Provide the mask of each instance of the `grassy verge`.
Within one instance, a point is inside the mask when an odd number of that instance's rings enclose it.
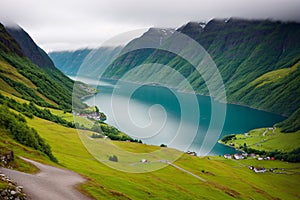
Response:
[[[225,144],[233,146],[238,149],[242,146],[246,146],[261,151],[263,150],[268,151],[273,151],[277,150],[281,152],[289,152],[299,147],[300,141],[300,131],[295,132],[291,133],[282,133],[280,129],[281,128],[272,129],[274,128],[259,128],[261,129],[256,129],[244,134],[236,134],[232,139],[228,140]]]
[[[272,199],[276,198],[287,199],[294,199],[298,198],[299,178],[299,174],[276,174],[272,173],[256,174],[247,168],[247,165],[256,165],[257,160],[234,161],[230,160],[226,160],[220,157],[200,158],[184,154],[175,164],[187,170],[208,180],[207,184],[190,175],[180,171],[170,166],[161,169],[150,173],[126,173],[115,170],[96,160],[87,150],[83,145],[76,130],[71,128],[64,127],[48,121],[37,118],[27,120],[29,125],[35,128],[52,147],[53,152],[62,166],[77,172],[86,177],[88,181],[85,184],[80,186],[81,190],[98,199],[142,199],[140,198],[148,199],[152,198],[157,199],[232,199],[236,198],[243,199]],[[126,142],[113,142],[119,147],[129,151],[140,152],[151,152],[157,150],[157,147],[134,143]],[[259,164],[266,167],[289,168],[299,168],[300,164],[295,164],[275,161],[264,162]],[[97,151],[105,152],[108,156],[112,153],[107,147],[102,139]],[[87,131],[86,134],[92,134]]]

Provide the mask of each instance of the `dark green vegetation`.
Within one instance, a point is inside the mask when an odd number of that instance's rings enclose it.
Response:
[[[11,28],[6,29],[1,23],[0,26],[0,85],[2,91],[30,102],[19,102],[12,98],[4,96],[0,93],[1,111],[1,138],[5,132],[18,142],[41,152],[49,157],[52,161],[57,162],[56,158],[52,154],[50,146],[41,138],[35,129],[29,128],[23,115],[32,119],[34,116],[49,120],[62,125],[70,127],[75,127],[74,123],[67,121],[62,118],[51,113],[48,108],[55,108],[67,111],[71,111],[72,107],[72,94],[74,82],[68,78],[56,68],[46,53],[37,46],[26,32],[19,27]],[[74,88],[80,96],[74,97],[73,102],[77,107],[86,108],[87,106],[80,101],[80,97],[91,93],[79,87],[84,84],[79,83],[77,88]],[[16,110],[19,114],[15,114]]]
[[[116,128],[112,126],[108,125],[104,123],[99,122],[95,122],[92,128],[88,129],[84,128],[84,129],[92,131],[106,136],[112,140],[127,141],[143,143],[139,140],[134,139],[123,133]],[[92,134],[92,137],[97,138],[97,136],[95,135],[93,136]]]
[[[227,135],[225,136],[220,140],[225,143],[226,143],[231,140],[236,138],[236,136],[234,135]]]
[[[35,129],[28,127],[28,126],[25,119],[22,115],[11,112],[8,108],[8,107],[0,105],[0,128],[5,131],[6,130],[12,138],[16,140],[18,142],[26,146],[31,147],[47,155],[52,161],[57,162],[57,160],[53,155],[50,147],[39,135]]]
[[[294,132],[298,130],[300,130],[300,108],[292,114],[288,119],[282,122],[277,124],[278,128],[279,126],[283,132]]]
[[[51,113],[49,109],[44,108],[44,109],[39,108],[36,106],[31,102],[29,104],[25,103],[20,103],[15,100],[11,98],[3,96],[0,92],[0,101],[1,105],[5,105],[10,108],[19,112],[28,117],[32,119],[34,116],[51,121],[66,126],[75,128],[73,127],[75,127],[74,123],[67,121],[64,119]]]
[[[32,40],[26,32],[19,27],[13,28],[8,28],[9,32],[0,24],[1,34],[0,39],[1,37],[0,61],[1,65],[0,76],[1,88],[5,91],[25,99],[32,101],[40,106],[55,107],[69,111],[72,109],[72,95],[74,82],[57,69],[45,52],[40,49]],[[74,96],[73,103],[79,107],[85,107],[80,101],[80,96]],[[83,96],[87,95],[90,93],[79,88],[76,88],[81,91],[77,93]]]
[[[118,159],[116,155],[112,155],[114,156],[109,156],[109,160],[114,162],[118,162]]]
[[[32,148],[41,152],[49,157],[52,161],[57,162],[56,158],[52,154],[50,146],[41,138],[35,129],[28,127],[25,118],[20,114],[16,114],[15,111],[21,113],[30,118],[36,116],[45,119],[67,126],[75,127],[73,124],[53,114],[47,109],[41,109],[35,105],[51,108],[56,108],[71,111],[72,103],[72,88],[73,82],[55,68],[52,62],[44,51],[41,50],[32,40],[25,31],[20,28],[12,28],[8,33],[6,28],[0,24],[0,63],[1,67],[0,72],[0,80],[1,90],[14,95],[30,102],[31,103],[20,103],[11,98],[0,95],[1,108],[0,106],[1,127],[2,133],[7,132],[9,136],[21,144]],[[64,85],[60,84],[65,81]]]

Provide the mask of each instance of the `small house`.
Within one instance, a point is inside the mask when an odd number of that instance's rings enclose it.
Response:
[[[193,156],[197,156],[197,153],[196,152],[188,151],[186,153]]]
[[[243,152],[242,155],[244,157],[248,157],[248,153],[247,152]]]
[[[264,168],[255,168],[252,170],[256,173],[262,173],[266,172],[266,169]]]
[[[239,154],[234,154],[234,158],[237,160],[244,159],[243,155]]]
[[[226,154],[225,153],[224,158],[228,159],[232,159],[232,156],[230,154]]]

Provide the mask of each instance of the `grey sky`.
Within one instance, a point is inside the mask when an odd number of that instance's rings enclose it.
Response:
[[[266,18],[286,21],[287,20],[300,21],[300,0],[228,0],[185,0],[181,1],[175,0],[73,0],[1,0],[0,13],[0,21],[14,21],[25,29],[41,47],[47,51],[67,49],[74,49],[82,47],[99,45],[106,40],[117,34],[128,31],[152,26],[165,27],[178,27],[189,21],[208,21],[213,18],[243,17],[244,18]]]

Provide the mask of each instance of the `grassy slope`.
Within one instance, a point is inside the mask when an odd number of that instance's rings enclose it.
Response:
[[[276,149],[282,152],[288,152],[293,150],[299,147],[300,141],[300,130],[296,132],[290,133],[282,133],[280,129],[281,128],[276,128],[276,129],[273,133],[273,130],[269,130],[266,128],[259,128],[261,129],[257,129],[253,130],[246,134],[237,134],[236,136],[236,140],[231,140],[226,143],[227,144],[233,143],[235,146],[237,148],[244,145],[244,143],[246,143],[248,147],[259,150],[271,151],[275,151]]]
[[[256,107],[262,108],[268,110],[272,112],[284,114],[289,115],[300,107],[296,107],[298,106],[300,102],[299,96],[300,96],[299,80],[300,68],[300,61],[299,61],[293,65],[289,68],[285,68],[271,71],[260,76],[239,90],[238,98],[240,98],[240,102],[247,105],[251,105],[254,101],[258,101],[255,103]]]
[[[57,104],[53,101],[49,99],[39,92],[37,90],[37,86],[32,83],[29,79],[25,77],[17,71],[17,69],[12,66],[8,63],[4,61],[0,60],[1,71],[2,75],[3,75],[13,80],[17,80],[18,82],[22,83],[27,86],[33,89],[37,95],[47,102],[55,106],[57,106]],[[22,96],[9,85],[4,81],[1,79],[2,81],[0,82],[1,88],[1,90],[3,90],[9,93],[14,94],[18,96]]]
[[[208,160],[207,158],[201,158],[185,155],[178,160],[176,164],[184,168],[209,180],[209,183],[204,183],[195,178],[172,167],[168,167],[151,173],[139,174],[132,174],[124,173],[114,170],[95,160],[83,146],[77,134],[76,130],[60,126],[51,122],[36,118],[32,120],[28,119],[29,125],[33,127],[51,144],[54,154],[60,161],[62,165],[87,177],[89,181],[80,187],[96,198],[103,199],[112,198],[124,198],[128,197],[134,199],[147,198],[187,199],[185,198],[198,199],[204,198],[215,199],[225,198],[230,199],[232,195],[241,198],[250,198],[249,194],[254,198],[262,198],[271,199],[275,197],[286,199],[296,198],[297,192],[299,175],[267,174],[259,175],[254,173],[246,168],[239,165],[243,163],[238,163],[220,158]],[[275,161],[267,163],[269,167],[299,167],[299,164],[289,164]],[[126,149],[134,149],[138,150],[137,146],[142,144],[136,144],[126,143]],[[152,148],[154,147],[142,145],[142,149]],[[201,173],[202,169],[211,173]],[[279,185],[288,185],[288,187],[282,187]],[[106,151],[106,149],[101,149],[101,151]]]
[[[25,146],[20,144],[15,141],[10,137],[9,136],[6,130],[0,129],[0,135],[1,133],[0,142],[0,154],[2,154],[6,153],[10,150],[14,150],[15,155],[27,157],[33,159],[35,159],[41,162],[50,162],[47,158],[37,151]],[[29,173],[34,173],[38,171],[38,169],[32,165],[24,161],[16,156],[15,161],[11,163],[9,165],[15,169]]]

